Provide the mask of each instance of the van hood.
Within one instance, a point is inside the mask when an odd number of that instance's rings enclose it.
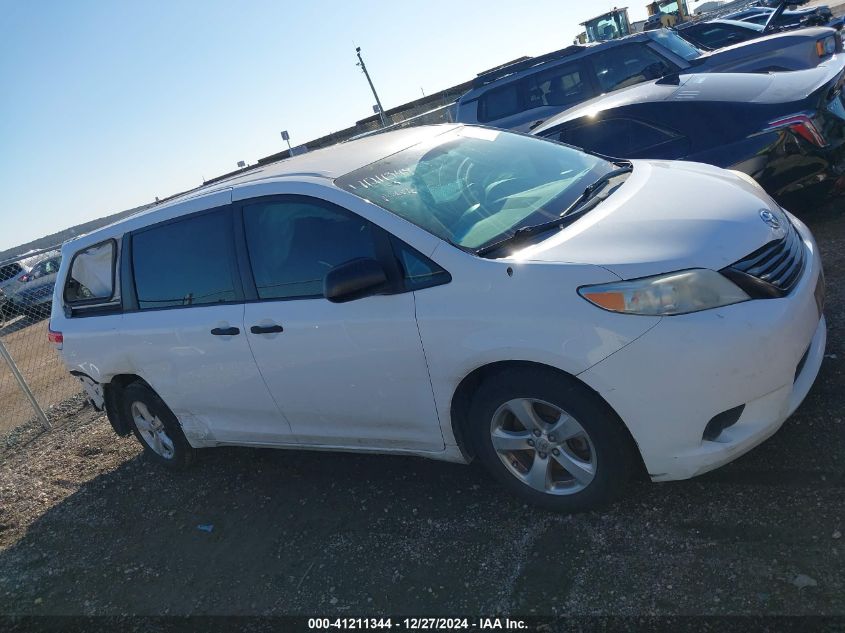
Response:
[[[625,280],[693,268],[721,269],[743,258],[769,241],[783,237],[784,228],[774,229],[761,218],[761,211],[777,211],[780,207],[762,190],[731,172],[704,164],[675,161],[633,161],[634,170],[624,184],[586,215],[547,239],[516,252],[509,258],[515,261],[580,263],[601,266]]]

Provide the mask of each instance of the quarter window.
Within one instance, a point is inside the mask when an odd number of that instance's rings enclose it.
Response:
[[[394,247],[403,275],[406,290],[418,290],[447,283],[452,280],[448,272],[409,246],[394,238]]]
[[[225,209],[151,227],[132,236],[132,261],[139,309],[204,305],[236,301],[240,297],[236,290],[234,257],[230,213]]]
[[[65,300],[70,304],[112,300],[114,293],[115,242],[110,240],[90,247],[76,254],[73,259],[65,290]]]
[[[337,265],[359,258],[377,259],[372,225],[361,217],[327,204],[305,201],[269,201],[244,206],[244,225],[251,267],[259,299],[295,299],[318,298],[323,296],[323,283],[326,273]]]

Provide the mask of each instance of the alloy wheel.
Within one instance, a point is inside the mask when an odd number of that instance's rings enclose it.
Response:
[[[519,398],[504,402],[493,415],[490,429],[492,445],[502,463],[510,473],[525,484],[542,493],[556,495],[568,495],[582,491],[594,480],[597,464],[595,448],[587,432],[575,418],[559,407],[543,400],[527,398]]]
[[[172,459],[175,452],[174,444],[172,440],[168,435],[164,426],[160,419],[156,416],[152,414],[146,404],[140,401],[132,402],[130,409],[133,420],[141,436],[146,444],[157,454],[166,459]]]

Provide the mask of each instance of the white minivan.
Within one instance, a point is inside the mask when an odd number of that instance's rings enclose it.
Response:
[[[532,502],[566,512],[591,507],[611,499],[638,472],[658,481],[690,478],[736,458],[772,435],[805,398],[821,366],[826,339],[823,269],[815,241],[803,223],[783,210],[747,176],[700,164],[653,161],[612,162],[551,141],[482,127],[451,125],[415,128],[378,135],[268,165],[202,189],[65,244],[52,307],[50,338],[119,435],[134,433],[154,460],[175,467],[187,466],[199,448],[230,445],[407,454],[458,462],[481,461],[501,483]]]

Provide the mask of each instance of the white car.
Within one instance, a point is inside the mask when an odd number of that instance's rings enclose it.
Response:
[[[208,187],[65,244],[52,310],[50,338],[119,434],[135,433],[153,459],[178,468],[189,464],[198,448],[231,445],[408,454],[457,462],[479,459],[509,489],[538,504],[568,512],[594,506],[613,498],[638,470],[656,481],[688,478],[727,463],[771,436],[804,399],[820,369],[826,340],[821,259],[812,235],[800,221],[782,210],[747,176],[700,164],[656,161],[611,162],[554,142],[487,128],[447,125],[391,132],[285,160]]]

